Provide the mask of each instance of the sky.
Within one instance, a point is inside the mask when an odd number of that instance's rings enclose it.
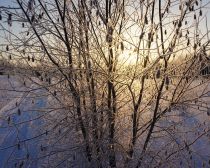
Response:
[[[15,4],[13,3],[17,0],[0,0],[0,6],[11,6]]]
[[[18,5],[17,4],[16,0],[0,0],[0,9],[1,11],[1,6],[6,6],[6,7],[10,6],[13,7],[14,5]],[[210,4],[207,6],[207,10],[206,10],[202,13],[206,14],[208,21],[208,27],[210,30]],[[2,34],[3,35],[1,30],[0,28],[0,47],[3,42],[3,38],[1,38]],[[203,29],[203,31],[206,31],[206,26],[204,21],[201,26],[201,29]],[[11,28],[12,31],[15,32],[13,31],[18,31],[17,25],[15,28],[14,24]],[[210,0],[202,0],[202,2],[203,4],[208,3],[210,3],[210,1]],[[7,26],[7,25],[8,24],[4,25]],[[52,0],[48,0],[50,1]]]
[[[16,2],[16,0],[0,0],[0,10],[1,12],[1,7],[14,7],[18,6]],[[3,35],[3,31],[1,30],[1,26],[0,29],[0,47],[1,45],[4,41],[2,37]],[[4,22],[0,22],[4,24],[3,25],[6,26],[8,25],[6,23],[5,25]],[[10,28],[14,30],[17,28],[12,27],[14,28]]]

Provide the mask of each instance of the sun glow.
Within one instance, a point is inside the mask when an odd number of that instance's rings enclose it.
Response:
[[[138,62],[138,57],[137,52],[135,52],[132,50],[125,50],[123,51],[119,54],[119,58],[120,62],[127,64],[135,64],[136,62],[137,60]]]

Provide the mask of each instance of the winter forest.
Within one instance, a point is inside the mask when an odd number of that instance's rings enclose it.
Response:
[[[0,168],[189,168],[210,168],[210,36],[210,0],[0,0]]]

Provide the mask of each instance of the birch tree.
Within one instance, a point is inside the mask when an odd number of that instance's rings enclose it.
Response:
[[[208,125],[203,123],[199,126],[205,129],[204,134],[192,127],[189,131],[195,133],[191,142],[182,130],[189,126],[185,120],[181,121],[181,114],[196,116],[198,112],[204,115],[209,112],[208,101],[205,97],[208,92],[208,78],[204,78],[201,74],[202,69],[208,67],[209,55],[208,56],[209,45],[208,12],[209,2],[193,0],[142,0],[138,1],[126,0],[108,0],[104,1],[88,0],[16,0],[13,7],[0,7],[1,33],[3,38],[2,47],[2,59],[7,59],[14,68],[17,75],[30,84],[45,90],[48,100],[53,104],[52,108],[46,107],[43,116],[33,120],[45,119],[45,124],[40,129],[39,138],[47,137],[47,146],[52,148],[43,155],[41,154],[35,159],[48,158],[51,166],[68,166],[69,158],[75,152],[84,162],[84,167],[147,167],[176,166],[178,161],[180,165],[190,166],[193,155],[191,147],[199,140],[208,135]],[[7,114],[4,119],[8,121],[8,126],[17,126],[9,120],[13,117]],[[58,149],[56,143],[65,146],[70,145],[76,148]],[[182,154],[190,156],[187,162],[183,163]],[[20,162],[31,158],[27,155],[19,161],[19,165],[27,162]],[[2,147],[2,151],[15,146],[20,143],[7,147]],[[70,142],[73,136],[78,142]],[[192,108],[199,109],[192,114]],[[31,142],[34,137],[25,140]],[[46,150],[41,145],[41,151]]]

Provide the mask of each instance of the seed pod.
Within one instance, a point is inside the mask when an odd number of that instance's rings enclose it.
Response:
[[[123,12],[123,14],[122,18],[125,19],[125,12]]]
[[[121,51],[124,51],[124,45],[122,41],[121,44]]]
[[[18,115],[21,115],[21,112],[19,108],[18,111]]]
[[[12,26],[12,14],[8,14],[8,18],[7,21],[9,26]]]
[[[12,59],[11,55],[10,53],[9,57],[10,61]]]
[[[188,84],[188,77],[186,77],[186,81]]]
[[[188,34],[185,34],[185,38],[188,39]]]
[[[197,44],[194,44],[194,47],[193,47],[195,51],[197,48]]]
[[[187,46],[189,46],[190,45],[190,41],[188,37]]]
[[[11,120],[10,116],[9,116],[7,120],[7,121],[9,125]]]
[[[210,108],[207,108],[207,115],[210,116]]]
[[[33,16],[32,14],[31,21],[32,22],[34,22],[35,18],[34,14]]]
[[[151,42],[155,41],[154,40],[153,36],[151,36]]]
[[[167,30],[165,30],[165,35],[167,35]]]
[[[187,23],[189,22],[185,21],[185,25],[187,25]]]
[[[198,7],[198,1],[196,0],[196,2],[195,2]]]
[[[150,40],[152,35],[150,31],[148,34],[148,40]]]
[[[41,152],[42,151],[44,150],[44,149],[42,145],[40,147]]]
[[[194,14],[194,20],[196,20],[196,14]]]
[[[145,18],[145,24],[148,24],[148,20],[146,15]]]
[[[20,149],[20,144],[18,142],[17,147],[19,151]]]
[[[30,56],[28,56],[28,61],[30,61]]]
[[[182,22],[180,21],[179,20],[178,27],[180,28],[182,26]]]
[[[25,24],[23,22],[22,25],[23,29],[25,26]]]
[[[39,14],[38,17],[38,19],[42,19],[42,14]],[[59,22],[59,17],[57,21]]]
[[[12,21],[12,14],[8,14],[8,23],[11,24],[10,22]]]
[[[0,12],[0,20],[2,20],[2,16]]]
[[[91,69],[91,62],[92,61],[88,60],[88,68]]]
[[[32,0],[29,0],[28,3],[28,10],[31,11],[33,7],[33,5]]]
[[[6,51],[9,51],[9,46],[7,45],[6,47]]]
[[[57,94],[57,92],[55,90],[53,94],[55,97]]]
[[[138,48],[136,46],[133,51],[133,52],[137,52],[138,50]]]
[[[36,61],[35,60],[33,56],[32,58],[32,62]]]
[[[180,6],[179,4],[179,10],[183,9],[182,8],[181,4]]]
[[[48,78],[48,83],[51,84],[51,78]]]
[[[96,11],[96,16],[99,16],[99,10]]]
[[[201,17],[202,15],[202,11],[201,9],[199,13],[200,15]]]
[[[41,73],[37,71],[34,71],[34,72],[37,77],[41,76]]]
[[[140,36],[140,39],[142,39],[145,33],[143,31]]]
[[[168,76],[166,76],[165,83],[167,85],[169,85],[170,81]]]
[[[189,6],[189,2],[186,1],[185,4],[187,6]]]
[[[158,69],[156,73],[156,78],[159,79],[160,77],[160,69]]]
[[[109,44],[110,43],[112,42],[112,38],[108,33],[106,36],[106,40]]]
[[[166,11],[168,14],[169,12],[169,8],[167,6]]]
[[[182,32],[180,32],[179,37],[180,39],[182,36]]]

